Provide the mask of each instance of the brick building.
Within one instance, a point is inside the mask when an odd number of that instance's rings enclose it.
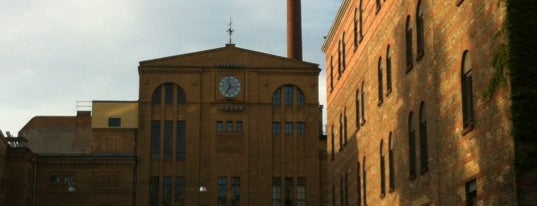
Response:
[[[320,114],[318,98],[318,65],[239,48],[231,43],[221,48],[140,62],[139,71],[140,78],[139,123],[137,150],[138,163],[137,178],[137,203],[147,205],[169,204],[184,205],[257,205],[289,204],[306,205],[317,205],[321,200],[320,186],[322,141],[320,137]],[[200,193],[200,186],[207,190]]]
[[[535,133],[536,113],[531,102],[536,102],[535,64],[536,54],[535,50],[537,21],[531,16],[536,7],[534,2],[484,0],[474,1],[464,0],[442,1],[423,0],[409,1],[378,0],[374,1],[356,0],[344,0],[321,50],[326,54],[328,110],[327,134],[328,170],[326,195],[332,205],[535,205],[537,193],[535,182],[536,164]]]
[[[134,151],[134,141],[136,136],[138,111],[137,102],[117,101],[93,101],[91,111],[78,111],[76,116],[37,116],[31,119],[19,132],[19,136],[25,136],[28,140],[28,151],[34,151],[38,157],[34,157],[35,174],[31,174],[31,179],[36,181],[30,185],[35,200],[31,203],[18,205],[104,205],[134,205],[135,187],[134,188],[136,159]]]

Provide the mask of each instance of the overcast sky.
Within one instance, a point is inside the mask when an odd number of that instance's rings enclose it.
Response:
[[[0,69],[2,76],[0,83],[0,130],[16,134],[32,117],[41,115],[70,116],[76,115],[76,102],[98,100],[138,100],[138,76],[137,67],[140,61],[222,47],[229,41],[226,31],[230,16],[234,23],[233,43],[238,47],[286,57],[286,0],[230,0],[226,1],[210,0],[163,0],[159,1],[125,0],[20,0],[14,1],[0,0]],[[342,0],[302,0],[302,15],[303,51],[304,61],[318,63],[322,71],[319,82],[321,104],[326,104],[325,85],[325,60],[321,47]]]

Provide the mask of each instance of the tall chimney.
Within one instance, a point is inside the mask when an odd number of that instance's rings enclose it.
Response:
[[[287,50],[288,58],[298,60],[302,60],[302,43],[301,20],[301,0],[287,0]]]

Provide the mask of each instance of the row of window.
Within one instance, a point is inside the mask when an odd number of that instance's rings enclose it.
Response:
[[[172,185],[173,179],[172,181],[172,176],[163,176],[161,184],[159,176],[150,176],[150,189],[149,194],[150,206],[159,206],[160,197],[163,205],[172,205],[185,206],[185,179],[183,176],[179,176],[175,177],[175,185]],[[158,189],[162,188],[162,190]]]
[[[225,131],[224,128],[224,121],[217,121],[216,124],[216,132],[219,133],[224,133],[222,132],[231,133],[233,132],[238,133],[242,133],[243,131],[243,122],[241,121],[236,121],[235,123],[232,121],[225,121]]]
[[[151,150],[150,152],[152,160],[160,160],[161,158],[166,161],[171,161],[174,153],[175,153],[175,161],[185,161],[185,147],[186,125],[185,121],[178,121],[166,120],[162,121],[158,120],[151,121]],[[175,136],[175,148],[173,142]],[[162,150],[160,149],[162,144]]]
[[[295,186],[293,177],[287,177],[283,178],[279,177],[272,177],[272,206],[279,206],[283,205],[287,206],[291,205],[295,205],[295,200],[297,206],[306,206],[306,181],[304,177],[300,177],[296,178],[296,191],[294,188]],[[284,182],[284,190],[282,191],[282,179]],[[283,191],[283,200],[282,197],[282,193]],[[293,195],[296,194],[296,196]]]
[[[165,83],[154,90],[152,97],[152,104],[157,105],[163,103],[167,105],[177,104],[181,105],[186,103],[186,98],[185,94],[183,90],[179,85],[172,83]],[[281,105],[290,106],[294,104],[301,106],[305,106],[305,101],[304,96],[301,90],[297,87],[293,85],[284,85],[275,91],[272,97],[272,105]]]
[[[305,122],[283,122],[284,134],[287,136],[293,135],[295,131],[294,128],[295,123],[296,125],[296,134],[301,135],[299,136],[305,135],[306,128],[304,127],[306,126]],[[282,132],[282,122],[272,122],[272,132],[273,136],[279,136]]]
[[[418,61],[425,55],[425,44],[424,13],[421,5],[421,1],[419,1],[416,10],[416,37],[417,40],[416,45],[416,61]],[[405,44],[406,46],[406,64],[407,62],[406,72],[410,71],[413,66],[414,57],[413,52],[413,35],[410,15],[407,16],[405,31],[406,40]],[[363,15],[362,0],[360,0],[358,8],[355,8],[354,15],[354,31],[353,35],[354,39],[354,49],[356,51],[363,37]],[[346,55],[345,32],[343,32],[341,39],[338,43],[338,54],[337,58],[338,68],[338,80],[346,69]],[[387,94],[391,91],[392,87],[391,74],[391,62],[390,47],[388,44],[386,55],[386,74]],[[383,95],[383,76],[382,57],[379,57],[378,64],[379,105],[382,103]],[[330,58],[330,90],[332,91],[334,86],[333,69],[334,71],[333,62],[333,57]],[[376,0],[377,14],[381,8],[381,0]]]

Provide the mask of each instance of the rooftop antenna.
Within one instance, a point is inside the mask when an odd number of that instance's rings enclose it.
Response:
[[[234,29],[232,29],[232,24],[233,22],[230,16],[229,20],[228,29],[226,30],[229,35],[229,44],[232,44],[232,34],[234,31]]]

